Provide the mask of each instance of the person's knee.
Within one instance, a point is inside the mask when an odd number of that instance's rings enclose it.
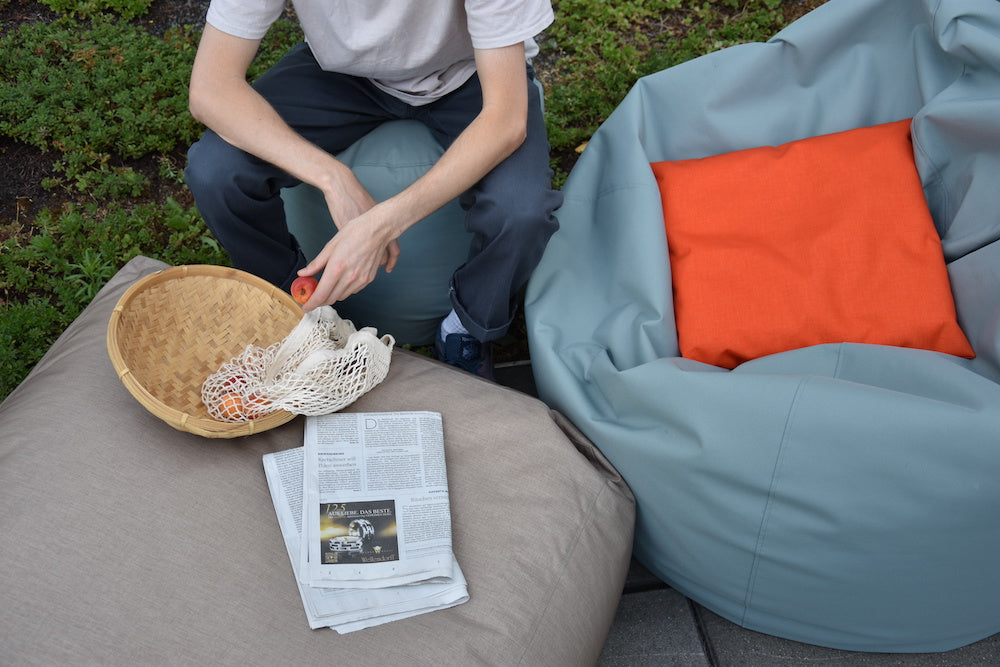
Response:
[[[205,146],[205,137],[190,146],[187,153],[187,164],[184,171],[185,180],[189,188],[196,193],[200,191],[203,185],[210,185],[206,182],[211,180],[212,174],[216,171],[208,166],[211,156],[211,150]]]
[[[520,196],[506,198],[498,203],[502,212],[502,235],[519,239],[528,247],[545,245],[549,238],[558,228],[558,221],[553,213],[562,201],[560,192],[548,189],[541,189],[534,193],[522,191]]]
[[[201,192],[215,192],[224,187],[226,183],[232,180],[232,176],[241,152],[220,138],[213,132],[207,131],[202,137],[189,148],[187,155],[187,165],[184,171],[185,180],[189,188],[197,198]]]

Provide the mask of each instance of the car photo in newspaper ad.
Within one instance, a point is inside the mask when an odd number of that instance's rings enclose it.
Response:
[[[373,563],[399,560],[395,502],[390,499],[381,501],[338,503],[321,503],[320,512],[321,562],[325,564],[350,563]]]

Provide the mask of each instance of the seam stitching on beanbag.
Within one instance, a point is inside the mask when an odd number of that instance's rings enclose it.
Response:
[[[608,195],[621,191],[628,190],[648,190],[651,186],[647,183],[624,183],[605,188],[595,193],[589,193],[583,196],[576,196],[572,194],[564,194],[564,201],[595,202],[603,198]],[[655,182],[652,187],[655,189]],[[657,198],[659,196],[657,191]]]
[[[773,468],[767,496],[753,552],[753,558],[747,583],[741,625],[745,625],[752,605],[753,592],[761,558],[761,552],[766,539],[767,528],[776,488],[785,451],[786,442],[797,406],[801,392],[809,378],[803,378],[797,385],[790,403]]]

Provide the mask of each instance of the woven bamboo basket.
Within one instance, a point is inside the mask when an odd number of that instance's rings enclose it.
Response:
[[[295,415],[284,410],[251,421],[230,423],[212,420],[201,400],[201,386],[207,377],[250,345],[265,347],[285,338],[302,318],[302,310],[291,296],[256,276],[235,269],[204,265],[189,265],[169,268],[140,279],[125,292],[112,313],[107,332],[107,345],[110,358],[123,384],[146,409],[176,429],[211,438],[231,438],[262,432],[290,421]]]

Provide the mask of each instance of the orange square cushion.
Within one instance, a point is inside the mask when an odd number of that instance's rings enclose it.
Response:
[[[662,199],[671,268],[680,355],[729,369],[760,356],[818,344],[847,342],[889,345],[934,350],[964,357],[975,356],[958,323],[940,241],[929,212],[914,161],[908,119],[897,122],[804,139],[776,147],[768,146],[699,159],[652,163]]]

